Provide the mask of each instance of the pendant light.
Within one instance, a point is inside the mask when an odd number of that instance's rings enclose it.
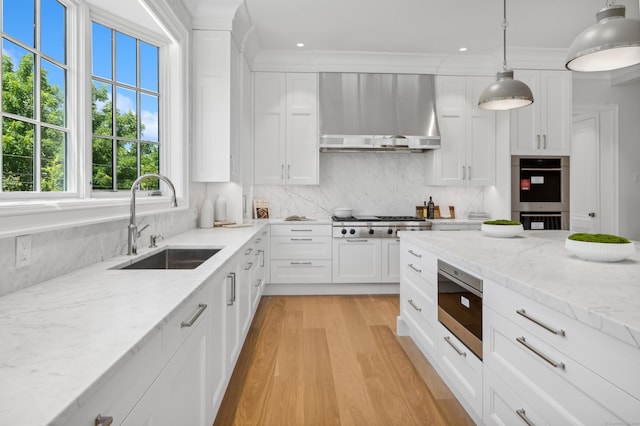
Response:
[[[479,108],[491,110],[508,110],[523,107],[532,104],[534,100],[533,95],[529,87],[524,83],[513,78],[514,74],[512,70],[507,69],[506,50],[506,32],[508,24],[506,17],[506,0],[504,0],[504,17],[502,26],[503,30],[503,70],[497,73],[496,81],[484,89],[479,98],[478,104]]]
[[[566,68],[575,71],[607,71],[626,67],[640,63],[640,20],[625,18],[625,5],[615,6],[615,0],[606,0],[605,7],[596,14],[597,23],[587,28],[575,38],[569,49],[567,59]]]

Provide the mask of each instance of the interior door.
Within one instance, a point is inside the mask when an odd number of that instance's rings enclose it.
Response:
[[[600,171],[599,153],[600,149],[599,115],[595,113],[587,113],[574,118],[573,129],[572,150],[570,176],[571,185],[570,198],[570,229],[575,232],[600,233]]]

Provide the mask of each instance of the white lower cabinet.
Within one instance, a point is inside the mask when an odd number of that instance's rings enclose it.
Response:
[[[381,282],[400,282],[400,240],[397,238],[385,238],[381,240],[381,248],[382,252],[381,261],[382,261],[381,268]]]
[[[277,284],[314,284],[331,283],[331,270],[332,248],[331,225],[295,224],[272,224],[270,242],[270,283]]]
[[[332,271],[334,283],[372,283],[381,281],[381,240],[376,238],[369,239],[363,238],[345,238],[343,239],[333,239],[333,263]]]

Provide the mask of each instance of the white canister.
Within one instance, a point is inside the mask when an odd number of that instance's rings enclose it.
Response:
[[[218,195],[215,201],[215,216],[216,220],[221,222],[227,220],[227,205],[226,200],[222,195]]]
[[[200,210],[200,214],[199,223],[200,228],[213,228],[214,224],[214,209],[212,204],[209,199],[205,199],[202,203]]]

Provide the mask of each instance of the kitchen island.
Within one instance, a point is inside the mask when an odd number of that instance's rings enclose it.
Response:
[[[515,424],[525,417],[533,424],[601,424],[607,421],[627,423],[640,421],[640,265],[640,253],[636,253],[622,262],[606,263],[586,261],[569,254],[563,246],[569,231],[527,231],[515,238],[493,238],[477,231],[448,232],[401,233],[401,312],[398,318],[398,334],[411,336],[475,420],[487,424]],[[468,352],[462,342],[438,321],[438,261],[444,261],[483,280],[482,319],[482,353],[479,358]],[[459,352],[450,352],[452,342]]]

